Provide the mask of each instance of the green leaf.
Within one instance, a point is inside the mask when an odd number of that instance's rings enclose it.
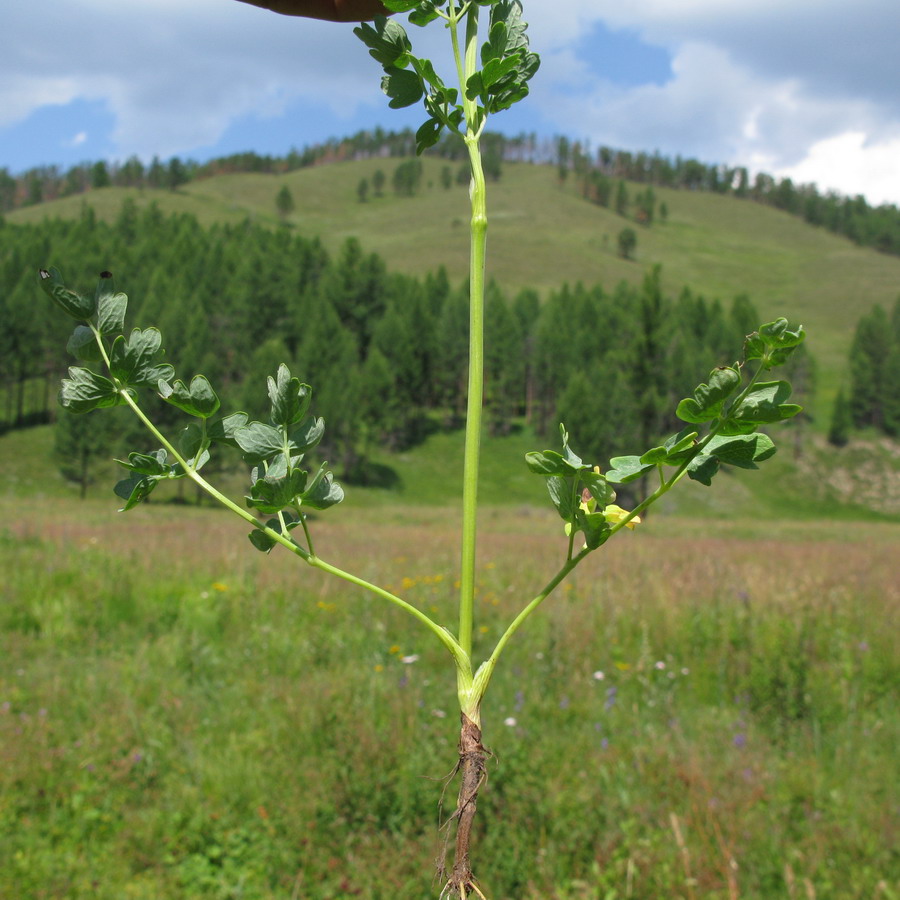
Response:
[[[691,479],[706,485],[710,487],[712,479],[719,469],[719,462],[718,458],[704,454],[700,454],[689,462],[686,470],[688,475]]]
[[[94,298],[86,297],[65,287],[60,272],[54,266],[47,270],[40,270],[41,287],[54,303],[68,315],[79,321],[88,321],[96,310],[96,302]]]
[[[760,425],[777,423],[793,417],[803,410],[801,406],[784,402],[790,397],[792,390],[790,383],[786,381],[776,381],[765,383],[759,383],[753,389],[730,414],[723,430],[726,433],[734,427],[739,431],[749,426],[755,427]]]
[[[127,306],[127,296],[123,293],[115,292],[112,273],[102,272],[100,277],[95,296],[98,330],[104,335],[121,333],[124,329],[124,323]]]
[[[556,451],[549,450],[545,451],[531,451],[525,454],[526,465],[533,473],[544,476],[571,476],[576,474],[587,467],[576,457],[572,455],[571,459],[567,459]],[[577,463],[572,462],[577,459]]]
[[[290,369],[284,364],[280,364],[275,378],[268,377],[267,382],[268,393],[271,405],[271,421],[273,425],[289,426],[301,421],[306,414],[311,400],[311,389],[309,385],[301,383],[299,379],[291,376]]]
[[[112,381],[85,368],[79,367],[69,367],[68,378],[63,379],[59,399],[62,406],[74,413],[85,413],[95,409],[113,407],[122,402]]]
[[[744,355],[746,360],[760,359],[767,370],[785,362],[789,357],[805,340],[805,333],[802,326],[791,330],[787,319],[782,317],[763,325],[758,330],[746,338],[744,346]]]
[[[416,153],[420,155],[423,151],[436,144],[440,137],[441,132],[443,128],[443,123],[435,118],[431,117],[418,129],[415,136],[416,144]]]
[[[710,374],[709,384],[700,384],[693,393],[693,397],[682,399],[676,410],[676,415],[684,421],[696,424],[707,422],[716,418],[721,414],[725,401],[741,383],[741,374],[733,367],[719,367]]]
[[[581,472],[580,478],[601,509],[614,502],[616,498],[616,493],[604,475],[593,471]]]
[[[408,63],[411,44],[403,27],[397,21],[381,16],[376,16],[372,25],[362,22],[353,32],[368,46],[370,55],[386,69],[390,67],[405,68]]]
[[[611,526],[606,520],[602,512],[586,513],[579,508],[576,513],[576,526],[584,534],[586,546],[592,550],[596,549],[608,540],[611,530]]]
[[[390,99],[389,106],[396,109],[410,106],[419,102],[425,94],[420,77],[413,71],[390,66],[385,69],[385,73],[381,83],[382,90]]]
[[[645,473],[654,469],[654,464],[644,464],[639,456],[632,456],[615,457],[610,460],[610,468],[605,474],[606,481],[614,483],[627,483],[637,480]]]
[[[179,437],[179,442],[178,447],[181,454],[186,460],[190,461],[203,449],[204,439],[202,430],[197,424],[192,422],[185,427]]]
[[[260,422],[255,421],[235,429],[233,433],[234,439],[248,461],[259,461],[268,459],[276,454],[284,451],[286,442],[283,430],[274,427]]]
[[[264,524],[267,528],[279,534],[290,536],[290,532],[300,524],[301,520],[290,513],[286,512],[282,514],[285,524],[285,529],[282,529],[282,522],[277,518],[271,518]],[[276,540],[264,531],[255,529],[247,535],[256,548],[264,552],[268,552],[276,546]]]
[[[423,27],[438,18],[437,6],[443,5],[443,0],[437,3],[424,0],[420,4],[420,8],[411,12],[409,16],[410,23],[418,26]]]
[[[267,514],[277,513],[285,507],[295,502],[295,498],[303,493],[307,480],[307,473],[300,469],[288,469],[283,457],[278,458],[263,477],[257,479],[251,488],[251,492],[247,499],[247,505]]]
[[[730,436],[718,435],[711,439],[704,449],[704,454],[714,456],[722,462],[746,469],[755,469],[759,467],[755,464],[772,456],[776,451],[775,445],[767,435],[760,433]]]
[[[265,532],[258,529],[253,529],[248,535],[250,542],[260,551],[268,553],[276,546],[276,540]]]
[[[318,445],[324,435],[324,422],[323,418],[309,417],[289,432],[289,450],[304,453]]]
[[[210,424],[207,429],[207,435],[210,440],[239,448],[235,435],[237,431],[247,424],[249,417],[245,412],[237,412]]]
[[[102,354],[93,332],[87,325],[77,325],[67,343],[67,351],[82,361],[95,362],[102,360]]]
[[[163,476],[168,474],[169,468],[167,461],[167,451],[161,448],[154,453],[148,454],[137,452],[130,452],[127,461],[116,460],[120,465],[137,473],[143,475]]]
[[[319,470],[322,474],[320,478],[318,473],[312,484],[304,493],[301,498],[304,505],[320,510],[326,509],[341,502],[344,498],[344,492],[340,484],[334,481],[332,472],[324,471],[324,462]]]
[[[147,498],[161,479],[149,476],[143,476],[133,472],[129,477],[118,482],[114,489],[115,494],[126,501],[125,506],[118,510],[122,512],[132,509]]]
[[[665,447],[660,446],[653,448],[642,455],[639,459],[640,463],[643,464],[654,466],[664,463],[668,457],[668,453]]]
[[[158,385],[159,394],[165,401],[191,415],[201,418],[209,418],[217,412],[220,405],[219,399],[205,376],[197,375],[192,380],[188,388],[180,379],[171,384],[162,380]]]
[[[142,330],[135,328],[127,339],[124,335],[118,336],[113,343],[110,355],[110,373],[121,382],[134,386],[158,388],[159,381],[170,381],[174,374],[174,369],[170,364],[154,364],[154,358],[161,353],[161,335],[158,329],[153,327]]]
[[[572,521],[577,507],[572,498],[573,486],[571,479],[557,476],[552,476],[547,479],[547,488],[552,501],[562,519],[567,522]]]

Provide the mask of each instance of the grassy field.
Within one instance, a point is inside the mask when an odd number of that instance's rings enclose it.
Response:
[[[117,517],[108,502],[9,493],[0,498],[0,562],[4,576],[0,625],[0,896],[14,898],[275,898],[416,900],[434,897],[431,863],[439,848],[438,806],[443,780],[454,762],[457,731],[452,665],[441,647],[402,613],[304,569],[284,553],[266,557],[252,550],[239,522],[214,511],[157,504]],[[594,557],[510,644],[483,711],[486,742],[496,755],[479,808],[475,868],[493,900],[610,900],[622,898],[897,898],[900,890],[896,849],[898,708],[896,525],[768,519],[754,516],[705,521],[657,517]],[[314,523],[320,555],[395,589],[452,626],[457,546],[452,512],[418,505],[392,511],[335,509]],[[476,636],[482,654],[565,553],[557,518],[533,509],[488,507],[483,514]]]
[[[617,235],[625,223],[621,217],[584,201],[573,185],[560,188],[553,167],[507,163],[501,182],[490,186],[489,274],[512,292],[525,285],[546,292],[566,282],[600,283],[611,289],[621,280],[639,284],[650,265],[662,264],[664,288],[675,296],[685,284],[700,294],[729,303],[738,293],[747,293],[764,316],[785,315],[808,326],[810,348],[819,362],[822,411],[828,411],[846,365],[846,354],[856,320],[876,302],[890,308],[900,292],[900,258],[878,254],[779,211],[742,200],[707,193],[658,189],[657,196],[670,210],[668,222],[639,230],[636,261],[623,261],[616,255]],[[165,211],[193,213],[205,224],[240,221],[246,217],[277,226],[275,196],[283,184],[289,186],[297,205],[289,223],[305,236],[318,236],[333,251],[349,236],[359,237],[365,247],[382,255],[394,270],[422,275],[444,264],[455,282],[468,272],[467,198],[465,188],[440,188],[441,160],[425,159],[425,187],[416,198],[399,198],[390,193],[360,204],[355,190],[360,179],[381,168],[390,179],[398,160],[372,159],[301,169],[282,176],[251,174],[220,176],[188,184],[178,192],[109,188],[11,212],[6,218],[10,223],[39,221],[46,215],[77,216],[86,201],[105,219],[115,218],[125,197],[132,197],[141,205],[154,201]]]

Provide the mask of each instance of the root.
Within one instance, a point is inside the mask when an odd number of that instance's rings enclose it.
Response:
[[[469,855],[472,827],[475,815],[478,792],[486,779],[486,760],[489,754],[482,745],[480,728],[462,713],[458,763],[451,776],[457,772],[461,772],[461,781],[456,810],[445,824],[446,834],[441,854],[438,860],[438,878],[445,883],[440,897],[464,900],[473,893],[482,900],[487,900],[473,875]],[[456,835],[453,867],[448,877],[445,864],[451,824],[456,821]]]

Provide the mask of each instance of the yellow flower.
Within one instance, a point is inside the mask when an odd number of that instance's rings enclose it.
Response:
[[[382,672],[384,669],[383,665],[379,664],[374,665],[374,670],[377,674],[378,673]]]
[[[213,582],[211,586],[215,590],[220,592],[224,592],[228,590],[227,585],[220,582]]]
[[[603,510],[603,514],[606,521],[613,525],[618,525],[631,513],[617,505],[613,504],[608,506]],[[626,527],[633,530],[638,524],[642,524],[639,516],[634,516],[631,520],[626,523]]]
[[[399,653],[401,649],[399,645],[394,644],[389,648],[389,652],[390,654],[395,655]]]

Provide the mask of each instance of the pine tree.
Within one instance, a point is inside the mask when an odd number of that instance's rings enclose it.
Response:
[[[115,455],[112,445],[122,442],[122,418],[107,411],[86,413],[77,415],[61,409],[54,431],[54,454],[58,462],[60,472],[65,480],[76,485],[81,499],[85,498],[89,487],[97,481],[101,473],[108,474],[113,470],[112,460]]]
[[[840,447],[846,446],[849,441],[852,424],[850,405],[842,387],[839,391],[834,404],[828,435],[828,440],[833,446]]]
[[[859,428],[869,426],[882,427],[883,419],[882,401],[884,396],[884,367],[891,345],[891,329],[887,314],[881,306],[875,306],[870,313],[859,320],[850,351],[850,367],[851,383],[849,401],[854,425]]]
[[[276,196],[275,204],[279,215],[282,220],[286,220],[295,209],[295,204],[293,196],[287,185],[283,185]]]
[[[633,228],[628,227],[621,230],[618,235],[617,242],[619,255],[626,260],[631,259],[637,244],[637,236]]]

